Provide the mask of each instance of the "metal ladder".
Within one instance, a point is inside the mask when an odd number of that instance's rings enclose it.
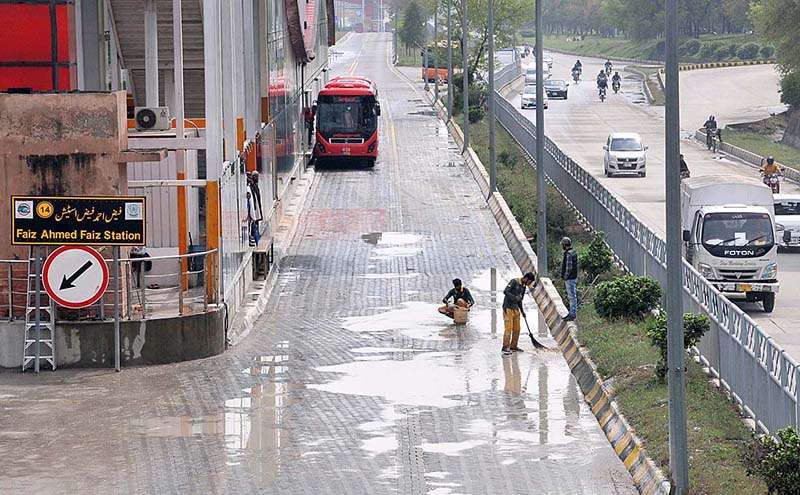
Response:
[[[22,371],[26,371],[31,366],[38,374],[41,360],[46,361],[52,370],[56,370],[54,340],[55,314],[53,302],[44,290],[41,278],[42,266],[43,262],[41,248],[33,245],[30,249],[29,255],[25,320],[25,329]],[[37,320],[38,319],[39,344],[37,347]]]

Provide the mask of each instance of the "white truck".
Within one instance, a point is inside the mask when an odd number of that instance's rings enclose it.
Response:
[[[774,308],[775,296],[779,289],[774,206],[771,189],[756,178],[722,175],[716,175],[684,179],[681,184],[682,225],[685,259],[722,293],[744,293],[749,302],[761,301],[765,312],[770,313]]]

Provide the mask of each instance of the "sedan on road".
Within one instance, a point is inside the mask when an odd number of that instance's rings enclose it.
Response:
[[[795,249],[800,248],[800,194],[773,194],[774,199],[775,217],[778,244],[780,249]]]
[[[537,75],[535,66],[527,68],[524,77],[526,85],[531,84],[536,84],[536,77]],[[543,80],[547,80],[550,76],[549,67],[543,67],[542,76]]]
[[[524,87],[522,93],[520,93],[521,99],[521,109],[530,108],[535,108],[537,103],[536,90],[536,85],[529,85]],[[549,104],[546,92],[543,96],[543,108],[547,109]]]
[[[644,145],[641,136],[636,133],[613,133],[608,136],[607,141],[603,148],[605,152],[604,159],[604,172],[607,177],[611,177],[618,173],[634,173],[641,177],[646,177],[646,153],[648,146]]]
[[[568,91],[567,87],[570,85],[566,81],[557,79],[549,79],[544,82],[544,86],[546,93],[549,98],[559,98],[568,99]]]

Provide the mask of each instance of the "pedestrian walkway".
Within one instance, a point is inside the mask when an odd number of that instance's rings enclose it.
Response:
[[[502,358],[502,291],[509,278],[520,275],[491,214],[449,136],[416,87],[388,66],[389,34],[354,35],[336,49],[342,52],[332,72],[366,75],[377,80],[382,102],[380,156],[376,168],[318,170],[296,234],[263,317],[242,344],[221,356],[175,365],[110,372],[62,370],[38,375],[0,374],[0,494],[47,488],[51,493],[390,494],[634,494],[633,483],[599,428],[559,352],[533,352],[526,336],[519,340],[527,352]],[[467,325],[456,326],[435,311],[454,277],[461,277],[477,301]]]

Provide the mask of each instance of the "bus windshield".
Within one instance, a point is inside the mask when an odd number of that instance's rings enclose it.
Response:
[[[377,128],[377,117],[375,109],[375,99],[372,95],[360,96],[343,96],[321,95],[318,101],[317,118],[317,128],[321,135],[327,139],[336,134],[358,134],[365,138],[371,136]]]

